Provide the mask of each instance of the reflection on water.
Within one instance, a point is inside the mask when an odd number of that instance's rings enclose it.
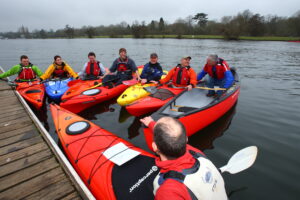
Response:
[[[196,133],[190,137],[189,138],[189,144],[203,151],[207,149],[212,149],[214,148],[213,141],[218,138],[222,136],[229,127],[234,116],[236,111],[236,103],[230,110],[217,120],[208,126],[201,130]]]

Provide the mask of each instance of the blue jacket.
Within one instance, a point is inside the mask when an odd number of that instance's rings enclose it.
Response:
[[[153,64],[149,62],[150,63],[145,64],[142,72],[140,77],[143,79],[147,79],[147,82],[152,81],[150,80],[158,81],[160,80],[162,75],[163,75],[163,71],[161,65],[158,63]]]

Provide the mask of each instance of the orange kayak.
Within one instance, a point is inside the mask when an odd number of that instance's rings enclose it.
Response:
[[[32,82],[15,82],[18,86],[17,85],[16,90],[20,93],[23,98],[37,109],[40,109],[42,106],[44,101],[45,91],[44,84],[41,84],[40,81],[34,81]]]
[[[53,104],[50,108],[54,122],[54,124],[63,148],[70,162],[88,188],[97,199],[115,200],[116,199],[154,199],[153,192],[153,181],[159,171],[155,164],[154,155],[134,146],[130,143],[108,131],[76,115],[65,109]]]

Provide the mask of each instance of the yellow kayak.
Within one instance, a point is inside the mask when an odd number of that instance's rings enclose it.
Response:
[[[158,84],[153,83],[141,84],[143,83],[138,83],[128,88],[121,94],[117,100],[117,103],[122,106],[125,106],[143,97],[150,95],[150,93],[143,89],[143,88],[151,86],[155,86]],[[169,71],[163,70],[164,73],[161,78],[164,78],[168,72]]]

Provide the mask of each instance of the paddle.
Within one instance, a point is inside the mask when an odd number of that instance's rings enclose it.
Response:
[[[201,87],[194,87],[198,89],[211,90],[224,90],[224,91],[228,89],[224,88],[215,88]]]
[[[137,81],[139,80],[133,79],[130,80],[122,81],[123,84],[126,85],[130,86],[135,84],[139,82]],[[114,78],[116,79],[112,79],[108,81],[104,82],[102,82],[87,89],[87,90],[97,88],[95,87],[99,87],[103,85],[102,84],[110,82],[119,78]]]
[[[251,147],[247,147],[237,152],[231,157],[226,165],[220,168],[221,173],[228,172],[231,174],[235,174],[240,172],[252,166],[254,163],[256,159],[258,151],[258,148],[255,146],[249,146]]]

